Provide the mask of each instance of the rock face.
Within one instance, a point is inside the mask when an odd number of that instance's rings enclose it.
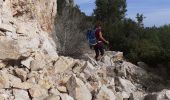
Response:
[[[36,20],[39,24],[40,26],[43,30],[44,31],[51,33],[53,31],[54,25],[54,21],[57,11],[57,6],[56,0],[52,0],[48,1],[44,0],[39,1],[29,0],[1,0],[0,5],[2,6],[1,11],[4,14],[0,15],[1,17],[2,15],[2,22],[6,22],[8,21],[8,19],[3,19],[3,17],[6,18],[5,17],[9,18],[9,20],[10,21],[15,21],[12,19],[18,19],[27,21],[32,20]],[[9,27],[6,29],[11,31],[12,28],[10,25]],[[21,29],[22,28],[18,29],[21,30]],[[4,29],[6,30],[5,27]]]

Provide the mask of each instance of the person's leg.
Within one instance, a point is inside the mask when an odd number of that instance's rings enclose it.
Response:
[[[104,54],[104,46],[102,42],[101,42],[99,47],[100,55],[103,56]]]
[[[95,59],[98,60],[99,54],[99,49],[97,45],[94,46],[95,53],[96,55],[95,54]]]
[[[104,54],[104,48],[100,48],[99,51],[100,51],[100,55],[103,56]]]

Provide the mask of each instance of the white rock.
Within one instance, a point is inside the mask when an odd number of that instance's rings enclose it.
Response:
[[[87,78],[93,75],[95,71],[95,67],[89,62],[87,61],[85,65],[84,66],[84,70],[83,71],[85,75],[86,79],[89,79]]]
[[[97,100],[116,100],[115,97],[114,93],[105,86],[103,85],[99,91],[99,93],[97,95]]]
[[[11,74],[8,74],[10,85],[11,86],[13,86],[15,84],[21,83],[21,79]]]
[[[14,27],[11,26],[13,25],[3,24],[1,22],[0,26],[0,30],[5,31],[7,31],[12,32],[16,30]]]
[[[23,81],[26,81],[27,77],[27,72],[20,68],[16,68],[15,71],[15,72],[19,78]]]
[[[30,90],[29,88],[29,92],[31,96],[31,97],[36,98],[43,97],[47,97],[48,95],[48,91],[47,90],[43,88],[38,85],[34,85]]]
[[[29,69],[30,69],[30,67],[31,61],[35,60],[31,57],[30,57],[26,59],[21,61],[21,64],[25,66]]]
[[[0,60],[0,69],[5,68],[7,64],[7,62],[4,62]]]
[[[72,97],[67,94],[60,94],[61,100],[74,100]],[[80,100],[82,99],[78,99],[76,100]]]
[[[166,99],[170,99],[170,90],[167,90],[165,94],[166,98]]]
[[[142,92],[133,92],[130,97],[129,99],[132,100],[144,100],[144,93]]]
[[[7,88],[9,88],[10,85],[9,80],[8,74],[7,74],[4,72],[0,72],[0,89]]]
[[[74,99],[79,100],[91,100],[92,98],[90,91],[88,89],[82,81],[74,76],[72,76],[68,82],[67,84],[67,88],[70,96],[72,96]]]
[[[46,98],[43,100],[60,100],[60,96],[56,95],[51,95]]]
[[[17,89],[13,89],[13,93],[15,97],[15,99],[13,100],[31,100],[29,97],[28,92],[24,90]]]
[[[66,93],[67,91],[66,87],[64,86],[57,86],[58,91],[60,91],[62,93]]]
[[[0,58],[1,60],[6,59],[6,60],[9,59],[14,59],[12,60],[18,59],[20,55],[16,44],[14,41],[10,41],[5,38],[6,39],[1,39],[0,37],[0,56],[1,54]]]
[[[28,82],[25,82],[21,83],[13,83],[13,85],[12,86],[16,88],[23,89],[29,89],[33,87],[33,84]]]
[[[32,71],[35,71],[40,70],[44,68],[46,64],[45,59],[43,56],[44,55],[38,54],[35,55],[35,60],[31,61],[31,63],[30,67]]]
[[[121,86],[125,92],[130,93],[134,92],[135,90],[136,92],[136,88],[129,80],[123,79],[119,77],[119,81]]]
[[[62,73],[68,70],[72,70],[70,69],[74,66],[75,62],[72,58],[64,57],[59,57],[59,58],[55,63],[54,68],[55,66],[55,73]]]

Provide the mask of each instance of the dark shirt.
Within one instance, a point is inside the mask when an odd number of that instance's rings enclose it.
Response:
[[[96,28],[96,32],[95,33],[97,41],[100,41],[105,42],[100,38],[100,34],[98,34],[102,31],[100,30],[102,29]]]

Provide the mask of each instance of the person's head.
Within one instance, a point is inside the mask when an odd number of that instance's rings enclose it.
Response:
[[[95,28],[97,28],[101,29],[101,22],[99,20],[96,24]]]

